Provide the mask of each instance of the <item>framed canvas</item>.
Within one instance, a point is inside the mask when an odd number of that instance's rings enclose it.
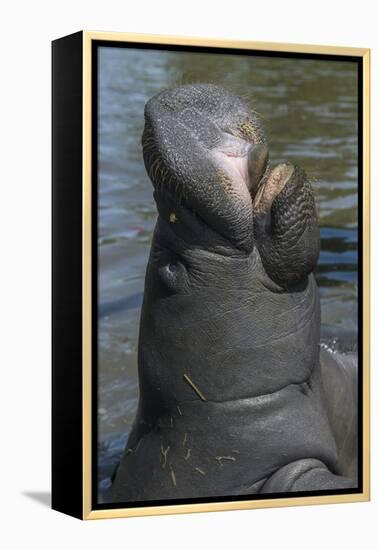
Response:
[[[369,499],[369,49],[246,42],[84,31],[53,41],[53,310],[52,495],[53,509],[84,519],[363,501]]]

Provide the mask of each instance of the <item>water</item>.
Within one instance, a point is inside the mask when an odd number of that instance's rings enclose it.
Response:
[[[162,89],[179,84],[202,81],[223,85],[244,98],[261,117],[269,140],[270,156],[273,165],[286,160],[298,164],[306,170],[314,185],[320,220],[322,249],[317,274],[321,297],[323,329],[329,329],[337,334],[357,331],[357,154],[357,71],[355,63],[231,56],[110,48],[101,48],[99,56],[99,378],[99,463],[101,500],[109,499],[109,476],[121,453],[136,410],[138,395],[137,368],[137,344],[139,319],[145,271],[156,214],[151,185],[144,169],[140,142],[143,126],[143,109],[147,100]]]

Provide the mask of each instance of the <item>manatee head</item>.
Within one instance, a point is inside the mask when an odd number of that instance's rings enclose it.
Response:
[[[154,395],[145,405],[162,403],[162,408],[196,397],[184,375],[194,380],[207,398],[216,400],[233,399],[272,392],[290,383],[301,383],[308,379],[318,357],[319,329],[319,307],[317,289],[312,272],[315,268],[319,251],[319,232],[312,190],[303,170],[286,163],[273,168],[269,164],[268,146],[257,116],[242,99],[219,87],[207,84],[183,86],[160,93],[147,102],[145,113],[145,127],[142,140],[145,165],[153,184],[158,216],[146,274],[139,343],[139,364],[141,395]]]
[[[232,253],[239,251],[250,254],[256,247],[266,272],[272,281],[285,288],[302,281],[316,267],[319,251],[319,232],[312,190],[304,172],[299,168],[290,164],[282,164],[272,169],[269,162],[269,152],[264,133],[258,117],[244,101],[221,87],[209,84],[194,84],[163,91],[148,101],[145,110],[145,126],[142,139],[144,162],[155,189],[155,196],[160,213],[171,225],[173,230],[186,240],[191,240],[198,231],[201,244],[210,248],[220,246]]]

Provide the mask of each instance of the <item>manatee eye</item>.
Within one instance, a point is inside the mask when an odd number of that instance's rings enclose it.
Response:
[[[184,289],[187,284],[187,276],[186,269],[180,261],[169,261],[162,264],[158,267],[158,271],[161,281],[165,284],[166,288],[173,292],[177,292]]]

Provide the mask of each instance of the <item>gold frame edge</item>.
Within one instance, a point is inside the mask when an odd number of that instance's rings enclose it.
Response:
[[[364,48],[329,45],[316,45],[258,41],[239,40],[188,36],[135,33],[112,32],[106,31],[94,31],[88,30],[83,32],[90,40],[143,43],[175,45],[212,47],[219,48],[228,48],[273,51],[288,53],[305,53],[330,55],[353,56],[363,57],[369,49]]]
[[[370,501],[370,49],[353,47],[227,40],[212,38],[191,37],[98,31],[83,31],[83,172],[82,275],[82,335],[83,343],[82,364],[83,400],[82,436],[83,450],[83,520],[113,518],[255,509],[262,508],[361,502]],[[259,50],[277,52],[361,57],[363,61],[363,237],[363,402],[363,491],[359,493],[300,497],[272,498],[272,499],[214,502],[195,504],[173,504],[132,508],[112,508],[92,511],[92,391],[92,355],[91,338],[92,282],[91,278],[92,220],[91,208],[92,204],[91,142],[92,86],[92,44],[93,40],[123,42],[194,46]]]

